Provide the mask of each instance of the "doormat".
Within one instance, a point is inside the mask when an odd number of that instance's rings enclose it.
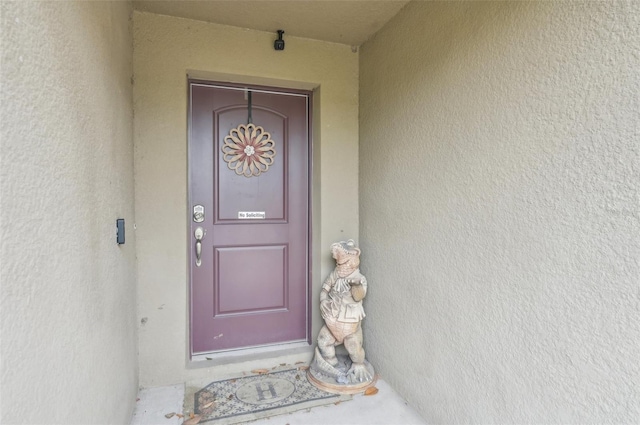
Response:
[[[191,413],[202,416],[199,423],[209,423],[213,425],[224,425],[242,423],[267,417],[275,416],[322,405],[336,404],[343,401],[351,400],[352,396],[328,393],[317,388],[308,382],[305,370],[300,370],[296,368],[249,376],[245,376],[212,382],[203,387],[186,385],[184,409],[186,418]]]

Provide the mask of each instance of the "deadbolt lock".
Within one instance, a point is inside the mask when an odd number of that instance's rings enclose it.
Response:
[[[197,223],[200,223],[204,221],[205,217],[204,211],[204,206],[200,205],[195,205],[193,208],[193,221]]]

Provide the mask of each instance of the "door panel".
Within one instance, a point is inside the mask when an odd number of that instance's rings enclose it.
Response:
[[[223,155],[218,155],[216,175],[217,187],[217,207],[216,222],[238,220],[238,211],[258,211],[265,212],[270,221],[279,220],[285,220],[285,213],[287,205],[287,169],[286,165],[287,139],[286,135],[287,119],[274,111],[266,110],[262,108],[258,109],[254,106],[252,110],[253,121],[267,130],[274,141],[282,141],[276,145],[276,159],[268,171],[257,177],[245,178],[230,171],[223,159]],[[224,134],[216,134],[217,141],[222,141],[230,129],[247,120],[247,106],[242,106],[216,113],[217,129]],[[256,94],[252,94],[254,105]],[[222,146],[217,146],[217,154]]]
[[[233,128],[248,122],[248,96],[244,89],[228,88],[190,81],[191,102],[189,146],[190,208],[201,204],[205,210],[205,219],[200,224],[191,219],[189,240],[191,276],[191,353],[197,354],[308,339],[308,275],[309,183],[308,94],[292,94],[251,90],[251,114],[253,124],[264,128],[275,142],[276,153],[273,164],[258,176],[246,177],[229,168],[222,152],[225,138]],[[202,240],[201,265],[196,267],[195,230],[201,226],[206,234]],[[263,213],[264,218],[256,219],[239,218],[241,213]]]
[[[216,248],[216,261],[213,266],[218,272],[215,278],[214,286],[218,288],[217,302],[215,311],[217,316],[230,313],[251,312],[255,313],[288,308],[286,300],[287,296],[287,250],[285,245],[270,246],[222,247]],[[224,282],[234,281],[234,285],[225,285]],[[260,282],[260,285],[254,285],[253,282]],[[252,267],[247,267],[248,263]]]

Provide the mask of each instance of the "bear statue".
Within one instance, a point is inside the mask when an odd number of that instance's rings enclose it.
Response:
[[[310,381],[317,386],[330,392],[345,393],[353,393],[361,391],[374,383],[375,375],[373,368],[365,359],[361,322],[365,315],[362,302],[367,292],[367,280],[360,272],[359,268],[361,252],[352,239],[331,244],[331,253],[336,262],[336,267],[324,281],[320,297],[320,311],[325,323],[318,336],[316,352],[308,373]],[[343,344],[348,356],[338,355],[335,348]]]

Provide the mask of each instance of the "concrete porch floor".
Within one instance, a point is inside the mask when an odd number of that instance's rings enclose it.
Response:
[[[372,396],[365,396],[361,394],[354,395],[353,399],[336,405],[321,406],[308,409],[249,422],[253,425],[325,425],[333,424],[366,425],[380,424],[385,425],[425,424],[420,416],[383,380],[379,379],[376,385],[380,392]],[[130,425],[180,425],[184,420],[175,416],[169,420],[164,415],[171,412],[181,412],[184,398],[184,384],[146,389],[139,390],[138,400]]]

